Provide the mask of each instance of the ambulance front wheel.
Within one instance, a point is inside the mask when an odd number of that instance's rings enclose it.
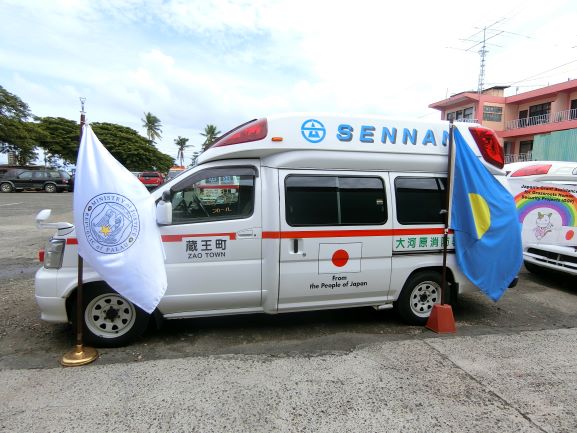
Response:
[[[441,277],[439,273],[434,271],[423,271],[415,274],[408,279],[404,286],[398,299],[394,304],[397,312],[405,323],[413,325],[422,325],[426,324],[434,304],[441,302]]]
[[[82,312],[83,322],[83,340],[85,344],[97,347],[120,347],[129,343],[143,334],[147,327],[149,319],[149,315],[141,309],[116,292],[108,286],[104,285],[88,285],[83,288],[83,308]],[[76,331],[76,300],[71,304],[72,322]]]

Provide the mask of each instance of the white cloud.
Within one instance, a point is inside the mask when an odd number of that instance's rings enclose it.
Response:
[[[190,138],[189,144],[202,144],[200,132],[208,122],[215,124],[223,131],[251,118],[279,112],[304,111],[331,111],[439,118],[426,106],[453,93],[476,88],[479,70],[478,48],[462,51],[479,41],[479,28],[500,21],[493,28],[509,31],[489,40],[485,82],[489,85],[511,83],[577,59],[577,37],[573,31],[577,8],[570,0],[551,0],[544,9],[538,0],[519,1],[503,10],[503,1],[486,0],[481,8],[455,1],[442,2],[412,1],[391,3],[360,0],[353,2],[322,2],[306,0],[113,0],[57,0],[52,2],[7,0],[0,4],[0,14],[5,18],[0,33],[4,45],[0,49],[0,83],[23,99],[36,115],[78,118],[80,96],[86,97],[89,120],[119,123],[143,132],[140,119],[146,110],[161,118],[164,131],[160,149],[176,157],[175,139],[178,135]],[[577,62],[516,84],[524,92],[524,86],[557,82],[577,75]],[[462,41],[472,35],[474,40]]]

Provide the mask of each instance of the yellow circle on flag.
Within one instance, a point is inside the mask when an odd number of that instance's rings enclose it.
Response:
[[[469,198],[474,221],[477,233],[477,239],[481,239],[490,227],[491,223],[491,219],[490,210],[488,205],[484,198],[480,195],[475,193],[469,193]]]

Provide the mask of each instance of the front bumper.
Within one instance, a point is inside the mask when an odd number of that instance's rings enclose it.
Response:
[[[53,323],[66,323],[69,321],[66,310],[66,299],[58,294],[59,291],[57,286],[58,280],[57,276],[58,270],[46,269],[43,267],[36,272],[35,281],[35,296],[36,302],[40,310],[42,320]]]
[[[547,246],[543,247],[539,246],[531,246],[523,252],[523,257],[526,262],[545,268],[573,275],[577,275],[577,254],[574,249],[565,247],[555,247]]]

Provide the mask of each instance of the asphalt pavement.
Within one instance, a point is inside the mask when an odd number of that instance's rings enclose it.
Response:
[[[519,286],[508,291],[500,302],[494,304],[480,295],[466,296],[456,310],[457,334],[438,335],[419,327],[406,327],[389,312],[355,309],[273,316],[247,316],[172,322],[126,348],[100,350],[101,357],[90,366],[61,368],[57,359],[71,348],[71,329],[40,322],[33,300],[32,274],[38,263],[34,254],[50,234],[34,229],[34,214],[43,207],[55,207],[55,220],[70,219],[71,195],[32,193],[0,195],[0,352],[0,432],[337,432],[577,432],[577,289],[572,278],[536,277],[523,271]]]
[[[249,355],[194,357],[137,363],[34,370],[0,370],[0,432],[97,432],[108,431],[131,432],[269,432],[468,432],[577,432],[577,412],[574,407],[577,396],[577,329],[560,330],[523,332],[515,335],[437,338],[368,345],[346,353],[332,353],[314,357]]]

